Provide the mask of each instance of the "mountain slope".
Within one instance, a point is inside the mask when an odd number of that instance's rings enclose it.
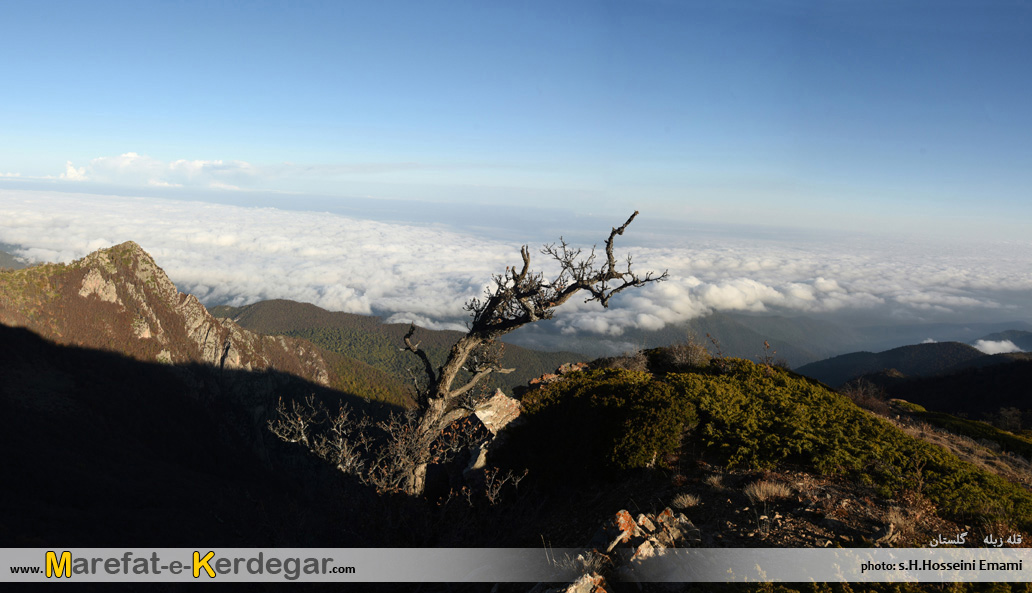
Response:
[[[938,376],[897,378],[886,380],[875,379],[886,391],[889,396],[918,404],[928,409],[953,414],[962,413],[977,418],[996,412],[1001,408],[1014,407],[1023,410],[1032,410],[1032,392],[1028,389],[1032,382],[1032,360],[1011,360],[1005,355],[995,355],[1008,362],[983,366],[973,366]]]
[[[923,527],[948,533],[966,523],[994,528],[993,520],[1028,530],[1032,499],[1025,491],[906,436],[814,382],[784,370],[730,358],[676,371],[571,371],[529,397],[523,436],[513,433],[506,448],[514,477],[535,466],[520,489],[497,482],[493,496],[471,489],[446,501],[401,500],[366,488],[305,452],[304,447],[278,442],[266,428],[279,396],[288,401],[312,394],[331,405],[342,399],[367,412],[360,399],[334,391],[334,357],[299,339],[262,337],[228,321],[217,321],[176,290],[138,246],[126,244],[67,265],[0,273],[0,447],[11,454],[0,456],[0,506],[16,511],[0,515],[0,540],[11,546],[43,546],[58,540],[79,547],[186,547],[200,538],[222,547],[534,546],[543,539],[583,546],[603,512],[669,499],[688,488],[707,495],[704,506],[684,510],[700,525],[706,546],[860,544],[915,491],[936,505],[910,508]],[[746,483],[790,469],[795,478],[792,497],[770,507],[779,513],[764,533]],[[297,303],[271,310],[320,317],[328,314]],[[601,456],[589,440],[602,438],[614,455]],[[426,332],[427,343],[447,344],[448,333]],[[574,469],[599,469],[584,479],[573,479]],[[605,470],[610,460],[634,461]],[[943,527],[941,517],[964,522]],[[741,528],[732,538],[731,519]],[[552,463],[554,472],[533,464]]]
[[[223,369],[283,371],[325,386],[348,390],[359,395],[400,402],[406,398],[403,384],[357,361],[328,355],[304,340],[258,335],[230,321],[215,319],[194,296],[182,294],[150,256],[135,243],[128,242],[111,248],[100,250],[70,264],[46,264],[0,274],[0,324],[27,328],[61,345],[75,345],[122,353],[138,360],[167,363],[200,363]]]

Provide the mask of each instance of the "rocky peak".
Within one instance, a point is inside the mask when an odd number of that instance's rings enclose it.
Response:
[[[173,363],[199,362],[222,368],[251,370],[278,369],[324,385],[330,381],[328,364],[314,348],[294,339],[262,336],[243,329],[229,320],[216,320],[194,296],[181,293],[152,257],[137,243],[129,241],[96,251],[67,265],[51,264],[0,274],[0,324],[26,327],[57,343],[116,351],[140,360]]]

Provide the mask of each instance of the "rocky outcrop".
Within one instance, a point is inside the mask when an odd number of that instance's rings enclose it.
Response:
[[[573,362],[571,363],[564,363],[557,368],[555,373],[549,373],[545,374],[540,377],[529,380],[529,387],[538,387],[559,381],[566,375],[576,372],[580,372],[589,369],[588,363],[582,362]]]
[[[604,564],[613,568],[607,574],[620,581],[636,582],[643,565],[652,558],[663,555],[670,549],[688,547],[700,543],[699,531],[683,513],[674,513],[669,507],[656,514],[640,514],[635,518],[626,510],[620,510],[602,524],[588,545],[591,551],[587,553],[594,556],[592,564]],[[531,590],[537,593],[593,593],[606,591],[608,587],[605,577],[593,568],[588,568],[568,585],[558,588],[546,588],[540,585]],[[599,557],[606,561],[600,563]]]
[[[683,513],[675,514],[669,507],[657,514],[640,514],[634,519],[627,510],[621,510],[605,522],[596,533],[589,546],[609,554],[619,549],[631,551],[631,559],[647,558],[661,553],[668,548],[684,547],[699,541],[699,532]]]

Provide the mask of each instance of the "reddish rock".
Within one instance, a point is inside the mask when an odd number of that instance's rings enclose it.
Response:
[[[603,524],[592,540],[592,545],[597,548],[604,548],[607,554],[619,545],[631,542],[632,538],[643,538],[643,533],[628,511],[621,510]]]

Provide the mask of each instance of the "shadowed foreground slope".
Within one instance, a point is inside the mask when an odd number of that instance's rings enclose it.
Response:
[[[212,546],[354,545],[347,532],[332,526],[346,509],[332,503],[339,476],[274,441],[263,428],[278,398],[316,394],[331,401],[348,396],[280,372],[222,371],[199,364],[173,365],[140,362],[114,353],[56,345],[24,329],[0,326],[0,450],[5,451],[0,466],[5,485],[0,491],[0,506],[7,510],[0,521],[0,539],[4,546],[43,546],[58,543],[69,546],[187,546],[202,541]],[[246,406],[233,392],[248,393]]]

